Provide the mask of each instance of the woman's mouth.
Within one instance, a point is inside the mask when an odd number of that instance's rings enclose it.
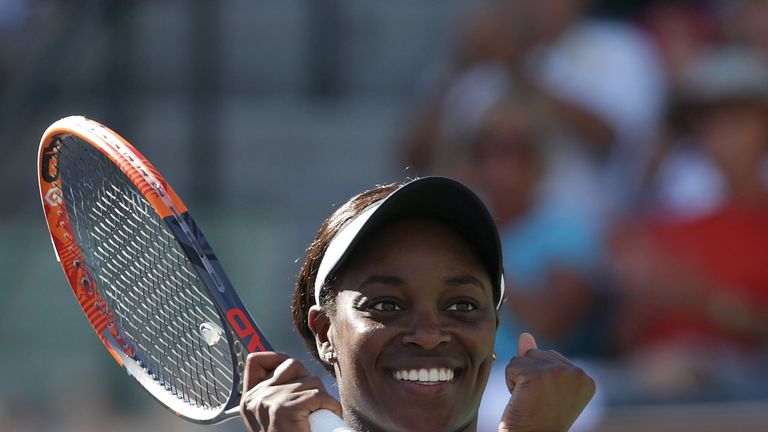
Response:
[[[435,384],[442,382],[449,382],[453,380],[454,376],[454,370],[446,368],[423,368],[419,369],[397,370],[393,371],[393,377],[398,380],[415,382],[426,385]]]

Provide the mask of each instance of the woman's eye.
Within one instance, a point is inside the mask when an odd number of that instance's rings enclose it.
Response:
[[[469,302],[464,301],[460,301],[452,304],[447,308],[447,310],[452,311],[458,311],[463,312],[472,311],[476,309],[475,305]]]
[[[378,311],[388,312],[399,311],[403,309],[396,303],[392,301],[381,301],[371,305],[371,309]]]

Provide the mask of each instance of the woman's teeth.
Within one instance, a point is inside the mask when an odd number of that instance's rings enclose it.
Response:
[[[428,383],[433,383],[443,381],[452,381],[454,377],[454,371],[446,368],[432,368],[428,369],[422,368],[423,369],[398,370],[393,373],[395,379],[406,381],[412,381]]]

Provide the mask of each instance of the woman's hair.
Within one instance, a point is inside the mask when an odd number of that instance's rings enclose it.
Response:
[[[331,240],[336,236],[340,229],[371,205],[387,197],[399,188],[404,183],[393,183],[388,185],[379,186],[363,192],[353,197],[340,207],[323,223],[318,231],[314,240],[307,249],[304,263],[298,277],[293,295],[292,308],[292,315],[295,327],[298,331],[310,352],[329,372],[333,373],[332,368],[320,360],[314,336],[308,324],[308,313],[311,306],[315,304],[314,287],[319,266]],[[328,314],[333,311],[337,291],[333,288],[335,278],[331,277],[322,288],[320,295],[320,305]]]

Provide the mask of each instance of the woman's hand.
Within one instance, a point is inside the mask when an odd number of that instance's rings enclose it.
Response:
[[[341,416],[342,412],[340,403],[327,393],[320,379],[316,376],[312,376],[302,364],[284,354],[271,352],[251,353],[247,358],[244,376],[244,385],[240,408],[243,419],[249,431],[256,432],[309,432],[308,416],[311,412],[321,409],[328,409]]]
[[[511,394],[510,398],[498,428],[499,432],[556,432],[567,431],[595,393],[595,383],[584,371],[574,365],[563,356],[555,351],[538,351],[534,337],[527,333],[522,333],[519,339],[518,356],[512,359],[506,368],[506,382]]]

